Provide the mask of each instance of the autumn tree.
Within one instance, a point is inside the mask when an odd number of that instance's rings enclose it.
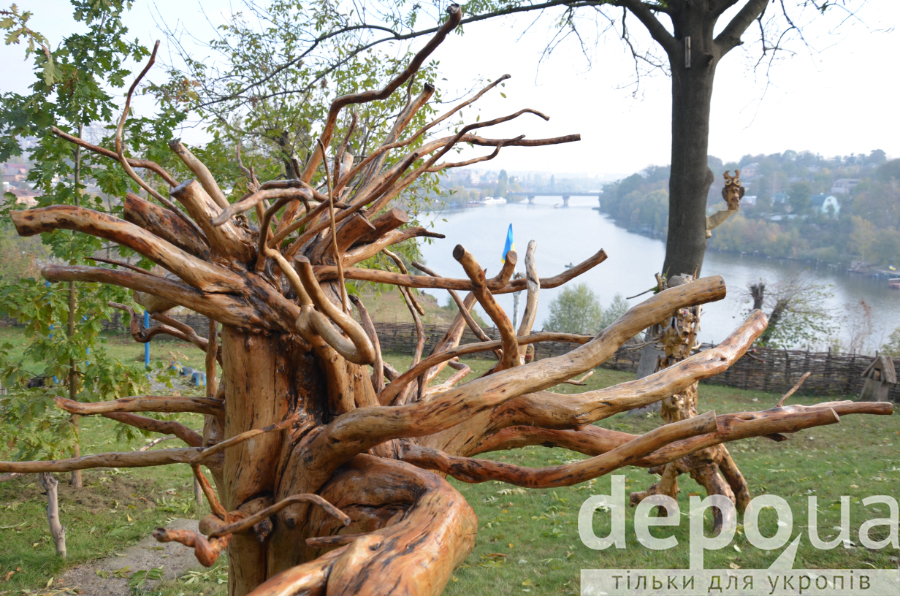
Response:
[[[525,257],[526,278],[511,279],[518,256],[510,250],[498,275],[489,278],[471,253],[459,245],[452,252],[466,274],[461,278],[409,274],[356,267],[366,258],[427,233],[419,227],[405,227],[406,215],[392,204],[420,175],[492,158],[505,148],[543,146],[579,140],[577,135],[540,139],[482,137],[480,130],[527,115],[545,116],[531,109],[467,125],[410,150],[409,145],[497,86],[502,78],[420,128],[406,126],[434,91],[429,87],[409,99],[394,120],[395,135],[355,161],[344,150],[355,132],[349,108],[386,98],[403,87],[462,18],[453,5],[443,26],[384,88],[337,97],[298,178],[259,181],[248,167],[249,193],[230,204],[207,167],[176,139],[169,146],[195,177],[180,182],[155,162],[125,156],[127,101],[111,151],[72,137],[72,143],[115,160],[161,206],[130,193],[125,196],[124,220],[71,204],[11,213],[21,235],[69,230],[110,240],[139,253],[161,268],[159,273],[116,262],[110,266],[48,265],[42,273],[51,282],[79,281],[124,286],[163,324],[148,331],[133,319],[133,335],[144,342],[150,334],[169,333],[205,348],[208,378],[213,381],[218,360],[224,373],[206,398],[143,396],[86,404],[58,398],[60,408],[83,415],[103,415],[138,428],[176,434],[187,447],[141,452],[93,454],[66,460],[0,463],[0,472],[38,473],[100,468],[190,464],[213,510],[196,532],[156,529],[156,539],[189,545],[203,564],[210,565],[228,548],[229,594],[439,594],[477,539],[478,519],[463,497],[444,479],[448,475],[467,482],[501,481],[534,489],[576,484],[628,465],[656,466],[729,440],[791,432],[839,421],[839,415],[855,413],[890,414],[892,404],[837,402],[720,416],[710,412],[636,436],[595,427],[592,422],[663,399],[732,365],[765,328],[767,318],[757,310],[719,347],[689,357],[645,379],[575,395],[556,394],[547,390],[604,362],[627,339],[679,309],[723,299],[726,287],[720,277],[705,278],[663,291],[632,308],[597,336],[531,332],[540,289],[558,287],[605,261],[604,250],[558,275],[542,278],[537,272],[536,245],[531,243]],[[419,348],[411,367],[401,375],[383,362],[374,326],[362,302],[346,294],[347,279],[466,293],[451,328],[426,358]],[[535,470],[473,457],[478,454],[534,444],[553,445],[592,456],[578,462]],[[458,345],[465,326],[478,327],[467,314],[477,301],[498,328],[501,340]],[[222,324],[221,343],[214,324],[204,339],[164,315],[178,304]],[[499,359],[489,374],[459,386],[470,369],[455,358],[496,349]],[[543,341],[568,341],[579,346],[564,356],[523,363],[527,345]],[[206,415],[203,433],[141,415],[147,412],[197,412]],[[522,322],[516,330],[493,296],[516,291],[528,292]],[[459,142],[489,148],[484,156],[465,161],[444,161]],[[156,171],[169,188],[153,187],[135,170]],[[338,121],[350,118],[345,136],[333,135]],[[400,155],[392,166],[379,159],[392,150]],[[456,369],[449,378],[437,378],[446,366]]]

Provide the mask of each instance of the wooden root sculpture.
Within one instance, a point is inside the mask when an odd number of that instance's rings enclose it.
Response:
[[[661,476],[660,481],[652,485],[645,491],[630,493],[630,505],[635,506],[651,495],[660,494],[676,499],[679,490],[677,479],[679,475],[687,473],[711,495],[720,495],[726,497],[736,505],[736,511],[743,513],[750,501],[749,487],[726,447],[720,444],[700,449],[684,457],[661,466],[650,467],[650,472]],[[665,355],[659,357],[657,371],[665,369],[685,360],[695,351],[701,316],[701,306],[676,309],[659,327],[658,344]],[[681,391],[677,392],[661,401],[660,414],[667,425],[694,418],[698,415],[698,383],[693,383]],[[667,280],[658,276],[659,291],[693,282],[691,275],[683,275]],[[735,521],[723,519],[724,511],[714,507],[714,532],[718,532],[726,522]]]
[[[459,245],[453,253],[466,275],[462,279],[356,268],[354,264],[428,232],[404,225],[406,217],[390,205],[421,174],[489,159],[504,147],[549,145],[579,140],[577,135],[541,140],[484,138],[473,131],[516,118],[533,110],[462,127],[457,134],[431,140],[384,166],[388,151],[402,151],[460,107],[400,140],[405,127],[434,90],[428,87],[398,115],[395,135],[351,167],[332,135],[342,110],[355,104],[383,99],[405,84],[461,18],[454,5],[444,25],[404,70],[383,89],[339,97],[333,102],[318,144],[297,179],[252,183],[252,193],[230,204],[207,168],[177,141],[170,146],[196,178],[179,183],[157,164],[124,158],[121,120],[115,152],[72,140],[119,163],[162,207],[131,194],[125,198],[125,220],[77,207],[55,206],[12,213],[18,233],[26,236],[65,228],[101,237],[142,254],[168,272],[165,276],[128,268],[49,265],[42,273],[49,280],[115,284],[136,291],[139,302],[168,327],[207,349],[207,379],[215,381],[216,361],[221,358],[219,389],[202,398],[143,396],[85,405],[59,399],[59,407],[84,415],[102,415],[146,430],[177,435],[187,446],[146,452],[104,453],[57,461],[0,462],[0,472],[33,473],[112,467],[189,464],[212,510],[197,533],[156,529],[158,540],[183,542],[208,566],[227,548],[230,595],[347,594],[438,594],[473,547],[478,525],[474,511],[444,477],[448,475],[470,482],[495,480],[532,487],[562,486],[591,479],[626,465],[657,466],[722,442],[836,423],[842,413],[890,413],[890,404],[830,404],[721,416],[709,413],[636,436],[601,429],[591,424],[614,414],[659,401],[729,367],[767,326],[764,314],[755,311],[725,342],[638,381],[576,395],[554,394],[549,388],[598,367],[629,338],[678,309],[722,299],[726,288],[720,277],[702,279],[664,291],[632,309],[596,337],[531,332],[531,314],[516,331],[493,296],[527,290],[531,309],[540,287],[555,288],[604,261],[603,250],[556,277],[537,278],[533,249],[528,253],[528,279],[511,280],[517,256],[511,251],[498,275],[488,278],[472,254]],[[401,375],[383,362],[373,325],[361,301],[347,302],[344,284],[347,279],[466,293],[454,324],[429,355],[417,354],[416,363]],[[582,462],[545,469],[529,469],[473,458],[479,452],[546,443],[591,455]],[[178,304],[221,324],[220,342],[213,323],[209,338],[193,338],[164,314]],[[458,345],[477,301],[501,332],[501,340]],[[469,369],[453,359],[464,354],[496,350],[500,356],[492,373],[459,386]],[[202,434],[144,416],[140,412],[199,412],[206,420]],[[542,341],[568,341],[578,346],[565,356],[524,363],[527,346]],[[439,161],[460,143],[494,148],[487,156],[457,163]],[[149,168],[170,185],[167,197],[141,179],[133,168]],[[433,384],[446,365],[458,370],[449,380]],[[139,324],[133,331],[139,340],[149,339]],[[256,225],[238,215],[255,211]]]

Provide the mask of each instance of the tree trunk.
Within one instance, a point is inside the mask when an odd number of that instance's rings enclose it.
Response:
[[[699,276],[706,248],[706,206],[708,193],[713,180],[713,174],[708,166],[708,145],[710,110],[716,61],[711,39],[707,40],[711,49],[706,49],[701,41],[706,37],[703,33],[690,36],[693,44],[691,67],[685,68],[683,48],[670,57],[672,77],[672,123],[671,168],[669,187],[669,220],[665,261],[662,273],[668,277],[683,274]],[[711,59],[707,65],[707,55]]]
[[[47,506],[46,508],[48,523],[55,547],[57,555],[62,558],[66,558],[67,554],[66,543],[66,529],[61,523],[59,515],[58,498],[58,482],[52,474],[48,473],[42,473],[38,475],[40,483],[46,492],[47,496]]]
[[[67,335],[70,339],[75,333],[76,301],[76,289],[74,281],[69,281],[68,308],[68,320]],[[81,174],[81,147],[76,145],[74,150],[75,162],[74,172],[75,194],[75,205],[80,206],[80,194],[79,189]],[[77,370],[75,358],[70,358],[70,368],[68,376],[68,383],[69,399],[77,401]],[[79,424],[79,418],[78,414],[71,414],[70,419],[75,431],[76,440],[73,449],[73,457],[80,457],[81,453],[80,446],[80,440],[78,436]],[[83,486],[82,472],[78,470],[71,473],[71,484],[73,488],[80,490]],[[83,134],[83,125],[79,124],[78,133],[80,139]]]
[[[318,404],[324,391],[320,372],[309,352],[299,345],[299,338],[288,336],[251,334],[224,325],[222,332],[223,381],[225,390],[225,419],[223,440],[246,431],[282,421],[297,409],[313,416],[321,416],[314,404]],[[233,511],[257,497],[273,497],[276,491],[276,475],[287,432],[266,434],[226,450],[220,492],[226,510]],[[254,535],[234,535],[229,547],[229,595],[239,596],[250,591],[265,580],[267,575],[285,569],[276,549],[271,549],[274,541],[262,546]]]

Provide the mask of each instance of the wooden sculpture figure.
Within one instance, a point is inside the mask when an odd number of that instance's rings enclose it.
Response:
[[[740,170],[736,168],[734,177],[729,175],[729,170],[723,173],[725,184],[722,190],[722,196],[727,205],[727,209],[721,210],[706,218],[706,237],[710,239],[712,230],[723,223],[730,217],[739,210],[740,202],[744,195],[746,190],[742,185],[740,179]]]
[[[459,7],[452,5],[446,21],[408,66],[382,89],[338,97],[333,101],[318,142],[297,178],[258,182],[248,169],[252,192],[231,204],[205,165],[176,140],[169,145],[196,178],[180,182],[153,161],[125,158],[123,133],[132,87],[117,131],[115,153],[54,129],[55,134],[116,161],[159,205],[128,193],[121,219],[74,206],[54,206],[12,213],[19,234],[30,235],[64,229],[97,236],[136,251],[167,271],[163,276],[115,261],[111,267],[48,265],[42,272],[47,280],[106,283],[132,288],[138,302],[162,324],[148,331],[133,319],[133,335],[141,342],[160,332],[191,341],[206,351],[207,378],[218,385],[204,398],[142,396],[92,404],[56,399],[60,408],[83,415],[101,415],[145,430],[177,435],[186,446],[145,452],[103,453],[56,461],[0,462],[0,472],[41,473],[105,467],[190,465],[212,509],[197,532],[156,529],[156,539],[184,543],[208,566],[227,548],[231,596],[438,594],[474,546],[479,522],[464,498],[443,478],[448,475],[467,482],[499,481],[532,488],[573,485],[629,465],[660,466],[722,442],[837,423],[842,413],[890,414],[892,405],[843,402],[719,416],[713,412],[676,422],[639,436],[600,429],[593,422],[664,399],[728,368],[766,327],[766,316],[756,310],[722,345],[679,361],[644,379],[576,395],[553,394],[551,388],[604,362],[629,338],[673,313],[725,297],[725,284],[719,276],[701,279],[665,290],[633,308],[597,336],[531,332],[539,289],[558,287],[606,260],[604,250],[556,276],[538,278],[533,244],[526,253],[527,278],[511,280],[518,256],[510,250],[500,273],[489,278],[471,253],[459,245],[452,252],[465,274],[460,278],[366,269],[355,266],[398,243],[429,235],[423,228],[405,226],[408,217],[391,203],[422,174],[491,159],[504,147],[533,147],[576,141],[577,135],[546,139],[481,137],[475,131],[528,114],[546,117],[532,109],[466,126],[410,150],[409,145],[507,78],[503,77],[419,130],[405,131],[413,115],[427,103],[435,89],[429,86],[409,100],[383,144],[352,162],[345,151],[354,126],[342,140],[332,137],[345,108],[386,98],[407,82],[461,19]],[[420,341],[412,366],[401,374],[383,362],[374,326],[362,302],[346,293],[345,280],[368,281],[408,288],[436,288],[450,291],[461,308],[450,329],[426,358]],[[590,454],[584,461],[534,470],[472,457],[481,453],[541,443]],[[477,301],[499,329],[501,340],[458,345],[465,326],[478,329],[469,312]],[[500,358],[491,373],[459,386],[469,369],[453,359],[480,351],[495,351]],[[494,295],[526,290],[527,307],[518,331],[497,303]],[[578,346],[567,355],[525,363],[527,346],[544,341],[568,341]],[[210,318],[210,335],[204,339],[165,314],[178,305]],[[160,422],[141,412],[194,412],[206,415],[202,434],[173,421]],[[459,142],[493,149],[489,155],[458,162],[442,161]],[[152,172],[170,188],[161,192],[135,173],[135,167]],[[433,384],[447,365],[456,371],[439,384]],[[392,150],[398,160],[384,162]]]
[[[716,494],[724,496],[733,502],[739,512],[743,512],[750,500],[749,490],[746,482],[726,447],[720,444],[698,450],[687,456],[661,466],[652,467],[649,472],[661,475],[660,481],[650,486],[646,491],[637,492],[630,494],[630,504],[635,506],[650,495],[661,494],[675,499],[679,491],[677,480],[678,475],[687,473],[711,495]],[[695,349],[699,330],[701,307],[677,308],[664,323],[658,336],[658,346],[665,354],[658,359],[657,371],[663,370],[687,359]],[[698,384],[695,383],[661,401],[660,414],[666,423],[670,424],[697,417]],[[688,284],[694,280],[691,275],[683,275],[667,279],[657,277],[660,291]],[[714,508],[714,526],[716,533],[726,521],[721,510]]]

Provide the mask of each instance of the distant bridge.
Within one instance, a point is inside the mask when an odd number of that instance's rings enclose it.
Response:
[[[514,196],[527,197],[529,204],[533,204],[535,197],[541,196],[562,197],[564,206],[568,208],[570,196],[580,196],[597,197],[599,201],[603,191],[584,192],[554,191],[526,191],[524,192],[509,192],[506,196]]]

